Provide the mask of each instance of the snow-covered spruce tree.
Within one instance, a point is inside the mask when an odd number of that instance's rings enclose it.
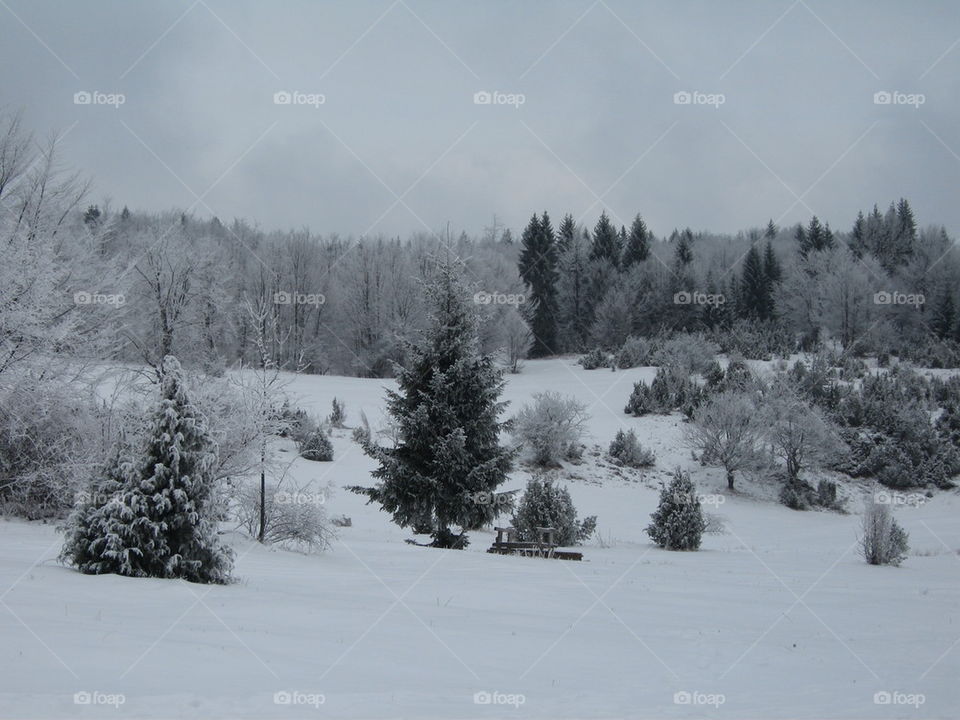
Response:
[[[300,456],[307,460],[325,462],[332,461],[334,452],[331,441],[323,427],[318,427],[308,436],[304,440],[299,446],[299,450]]]
[[[656,544],[668,550],[697,550],[700,546],[702,534],[706,526],[696,488],[688,473],[677,468],[669,484],[661,489],[659,505],[656,511],[651,514],[652,522],[646,529],[647,533]]]
[[[438,265],[434,277],[425,287],[431,313],[429,325],[420,341],[408,345],[409,361],[405,367],[396,366],[398,389],[387,393],[387,410],[397,428],[397,442],[390,448],[366,442],[363,449],[380,464],[371,474],[380,482],[372,488],[356,487],[350,488],[382,506],[400,527],[430,528],[434,546],[461,548],[466,545],[465,532],[491,521],[500,513],[500,504],[476,502],[476,497],[494,492],[505,480],[516,452],[499,445],[499,436],[506,423],[498,421],[507,404],[499,400],[504,384],[502,374],[488,357],[479,355],[476,310],[467,301],[468,293],[457,270],[448,262]],[[450,529],[458,526],[459,534]]]
[[[172,356],[167,356],[162,364],[160,405],[154,415],[141,462],[136,465],[120,457],[108,474],[107,490],[113,490],[109,499],[95,497],[92,505],[75,513],[76,525],[68,530],[68,539],[61,556],[83,572],[93,574],[113,573],[136,577],[179,578],[195,582],[228,582],[233,562],[232,551],[218,540],[215,522],[211,516],[214,485],[213,468],[216,456],[202,415],[194,408],[184,390],[179,362]]]
[[[593,533],[596,527],[596,516],[589,516],[578,522],[577,512],[567,488],[557,485],[550,477],[534,475],[528,482],[524,495],[520,501],[511,524],[518,530],[522,539],[526,541],[535,541],[539,539],[537,528],[550,527],[557,529],[556,541],[561,546],[571,546],[579,544]]]

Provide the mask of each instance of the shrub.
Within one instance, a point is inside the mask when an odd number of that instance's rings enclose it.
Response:
[[[292,439],[299,445],[304,442],[314,431],[317,427],[317,422],[301,408],[293,408],[287,400],[277,411],[277,416],[282,428],[279,436]]]
[[[599,347],[582,356],[578,362],[586,370],[591,370],[601,368],[613,367],[612,356],[600,348]]]
[[[277,544],[291,549],[321,551],[328,547],[335,535],[327,518],[323,502],[324,495],[311,492],[305,487],[298,487],[291,491],[281,490],[279,486],[267,486],[265,494],[266,521],[264,529],[264,543]],[[235,512],[238,523],[253,539],[259,536],[261,490],[258,485],[246,484],[240,490]],[[343,525],[340,518],[333,520],[333,525]]]
[[[354,442],[356,442],[362,446],[371,443],[372,435],[368,419],[362,410],[360,414],[361,420],[360,425],[359,425],[353,429],[351,436]]]
[[[652,383],[648,387],[643,381],[636,383],[625,407],[625,413],[639,416],[649,413],[667,414],[682,408],[689,414],[702,402],[704,395],[703,390],[682,371],[673,368],[659,367]]]
[[[866,506],[862,522],[863,536],[861,540],[861,549],[867,563],[874,565],[899,565],[906,556],[908,549],[908,535],[894,519],[889,505],[879,503],[872,499]]]
[[[817,488],[817,505],[825,508],[836,509],[840,509],[840,502],[838,496],[838,487],[836,483],[822,478],[818,483]]]
[[[307,460],[324,462],[333,460],[333,448],[329,438],[323,428],[316,428],[299,446],[299,452],[300,456]]]
[[[633,428],[626,432],[621,429],[617,433],[608,450],[610,458],[622,465],[635,468],[652,467],[655,463],[654,453],[640,444]]]
[[[653,363],[653,354],[654,346],[652,342],[644,338],[629,336],[617,353],[616,362],[617,367],[624,369],[652,365]]]
[[[332,411],[328,418],[328,422],[332,427],[341,428],[343,427],[346,417],[345,404],[334,397],[332,401]]]
[[[710,367],[720,349],[717,344],[698,334],[680,334],[666,341],[654,354],[653,360],[655,364],[678,370],[685,375],[704,372]]]
[[[522,408],[514,420],[514,434],[530,451],[534,463],[544,466],[557,465],[564,459],[574,459],[580,456],[586,423],[589,418],[585,405],[572,397],[549,391],[533,395],[534,403]]]
[[[661,488],[659,504],[657,510],[651,514],[652,522],[646,529],[647,533],[657,545],[668,550],[696,550],[700,547],[702,535],[706,527],[699,498],[696,493],[696,489],[688,473],[677,468],[669,484]]]
[[[568,490],[557,485],[551,478],[534,476],[529,480],[523,496],[519,502],[512,523],[522,541],[533,541],[539,538],[536,528],[543,527],[551,527],[557,530],[557,541],[560,546],[570,546],[579,544],[594,532],[596,524],[596,516],[587,517],[582,522],[578,522],[576,510]]]

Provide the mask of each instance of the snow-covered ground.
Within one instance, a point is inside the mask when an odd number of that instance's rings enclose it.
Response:
[[[657,455],[657,470],[621,478],[588,462],[571,468],[570,489],[581,515],[598,514],[601,540],[586,545],[582,564],[485,554],[492,533],[475,532],[467,552],[441,551],[404,544],[409,535],[358,496],[339,489],[328,500],[328,512],[353,518],[328,553],[307,555],[261,547],[234,531],[238,582],[225,587],[80,574],[55,562],[62,538],[50,525],[0,520],[0,718],[186,717],[209,718],[646,718],[673,717],[786,718],[956,718],[960,653],[960,500],[956,493],[940,493],[928,502],[897,506],[896,516],[910,534],[912,552],[901,568],[866,566],[856,549],[860,508],[854,497],[849,515],[821,512],[797,513],[762,499],[764,489],[744,481],[736,494],[727,494],[720,471],[700,468],[683,445],[680,417],[631,418],[621,411],[635,379],[652,379],[653,369],[588,372],[566,359],[527,363],[521,375],[510,377],[506,393],[514,411],[536,392],[549,389],[575,395],[591,407],[591,441],[605,447],[619,427],[633,427]],[[700,553],[672,553],[652,547],[643,531],[657,500],[656,484],[677,463],[690,469],[702,492],[724,496],[707,510],[723,519],[725,533],[706,535]],[[334,395],[346,400],[349,425],[364,410],[375,428],[382,422],[384,380],[297,376],[289,387],[303,408],[326,415]],[[366,483],[372,464],[342,430],[337,432],[335,463],[294,462],[295,481],[341,486]],[[517,472],[508,487],[522,488],[525,473]]]

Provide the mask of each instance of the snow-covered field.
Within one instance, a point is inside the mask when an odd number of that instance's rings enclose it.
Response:
[[[960,498],[945,492],[922,504],[897,507],[897,518],[910,534],[912,552],[901,568],[867,566],[857,552],[860,506],[854,501],[849,515],[821,512],[797,513],[762,499],[764,489],[745,482],[736,494],[726,494],[721,472],[698,467],[682,443],[680,417],[630,418],[621,412],[634,380],[653,378],[653,369],[588,372],[563,359],[527,363],[521,376],[510,376],[506,394],[513,411],[537,391],[551,389],[574,395],[591,406],[591,441],[606,447],[618,427],[633,427],[657,455],[657,469],[643,476],[596,475],[590,462],[573,468],[569,487],[581,515],[597,514],[601,539],[585,546],[582,564],[485,554],[492,533],[475,532],[467,552],[429,550],[403,543],[410,535],[361,498],[339,488],[328,501],[328,512],[353,518],[328,553],[307,555],[261,547],[235,531],[238,582],[225,587],[80,574],[55,562],[62,538],[50,525],[0,521],[0,718],[186,717],[205,718],[645,718],[672,717],[777,718],[954,718],[960,703],[956,679],[960,658]],[[654,548],[643,531],[657,500],[656,484],[677,463],[689,468],[703,493],[723,494],[723,503],[706,508],[722,518],[726,532],[706,535],[700,553],[673,553]],[[303,408],[325,415],[334,395],[346,400],[349,425],[365,410],[375,429],[382,421],[384,380],[297,376],[289,387]],[[366,482],[373,463],[339,430],[334,463],[294,462],[295,480],[341,487]],[[508,488],[522,488],[526,473],[516,472]]]

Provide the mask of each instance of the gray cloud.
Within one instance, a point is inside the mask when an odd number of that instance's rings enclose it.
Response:
[[[476,233],[496,215],[517,230],[534,210],[568,211],[592,224],[603,207],[626,223],[639,210],[659,235],[684,225],[731,232],[775,218],[787,223],[818,215],[845,230],[858,209],[907,195],[922,222],[944,223],[954,233],[960,225],[954,187],[960,174],[957,94],[953,83],[960,61],[960,6],[948,1],[906,4],[889,2],[589,2],[252,2],[90,3],[7,1],[0,9],[0,49],[7,68],[0,105],[24,109],[28,125],[42,132],[73,127],[64,141],[64,159],[92,173],[96,200],[108,195],[116,205],[159,209],[190,204],[214,183],[205,201],[219,218],[248,217],[266,227],[310,226],[319,232],[400,234],[451,225]],[[119,108],[72,104],[75,91],[123,92],[127,101]],[[274,105],[273,94],[280,90],[324,94],[324,105]],[[875,91],[925,94],[920,107],[873,104]],[[475,91],[523,93],[522,106],[473,104]],[[722,106],[673,103],[676,91],[724,94]]]

